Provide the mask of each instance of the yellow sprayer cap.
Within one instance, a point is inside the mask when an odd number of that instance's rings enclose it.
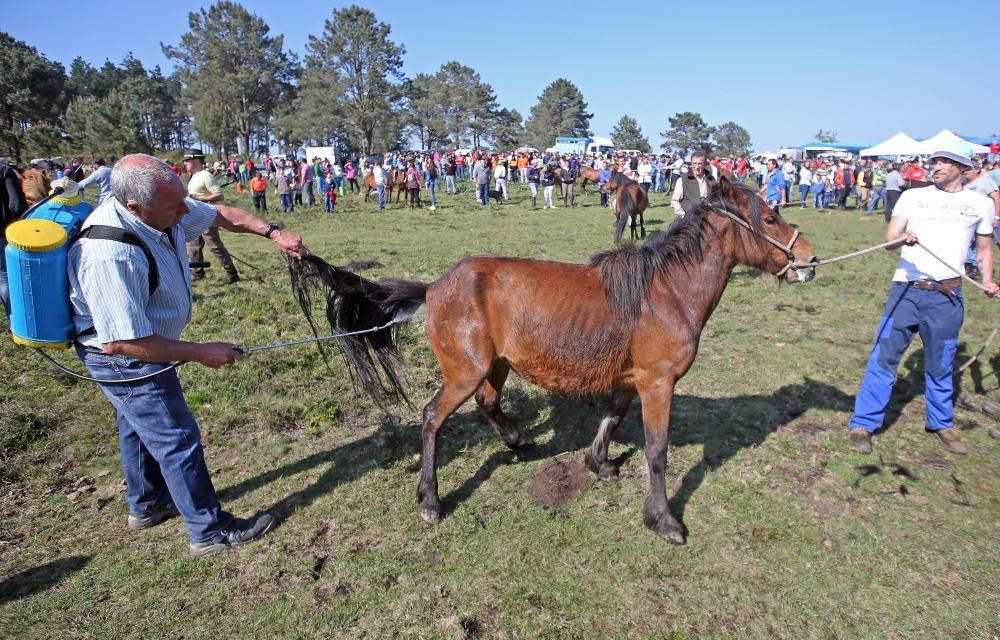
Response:
[[[66,244],[68,239],[66,230],[60,225],[50,220],[38,219],[28,219],[15,222],[8,226],[5,234],[7,242],[18,249],[28,252],[37,253],[43,252],[58,248]]]

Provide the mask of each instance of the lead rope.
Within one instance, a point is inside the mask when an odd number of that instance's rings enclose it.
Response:
[[[236,347],[235,350],[242,354],[252,353],[284,347],[317,342],[377,332],[399,323],[405,322],[410,318],[404,317],[394,319],[382,325],[367,329],[330,335],[253,347]],[[167,364],[164,368],[154,372],[140,376],[118,380],[103,380],[77,373],[65,367],[50,356],[41,349],[36,348],[37,352],[54,367],[65,375],[78,379],[105,385],[134,383],[147,380],[177,368],[188,361],[183,361]]]

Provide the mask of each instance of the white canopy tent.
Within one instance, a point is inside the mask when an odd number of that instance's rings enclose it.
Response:
[[[919,148],[916,152],[922,155],[927,155],[946,147],[950,144],[959,144],[968,145],[971,154],[981,154],[989,152],[989,148],[985,146],[969,142],[953,133],[949,129],[945,129],[932,137],[924,140],[920,143]]]
[[[914,155],[921,153],[921,143],[901,131],[890,138],[870,148],[864,149],[859,152],[859,156],[891,156]]]

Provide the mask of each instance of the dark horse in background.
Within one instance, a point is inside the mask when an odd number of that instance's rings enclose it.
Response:
[[[616,222],[614,239],[616,243],[620,241],[627,223],[630,227],[631,239],[645,238],[646,232],[644,225],[644,211],[648,208],[649,202],[647,194],[641,188],[637,182],[620,173],[614,173],[610,179],[601,188],[602,193],[606,193],[615,198],[615,212]]]
[[[589,469],[605,480],[616,477],[619,469],[607,459],[609,443],[636,395],[640,396],[649,481],[643,512],[644,524],[672,544],[685,542],[682,528],[670,512],[665,491],[665,468],[671,405],[676,384],[694,362],[702,330],[719,301],[736,264],[762,269],[793,283],[813,279],[815,257],[811,245],[749,189],[721,179],[700,207],[642,246],[631,243],[594,255],[586,265],[507,257],[471,257],[462,260],[432,284],[404,280],[354,281],[356,287],[343,295],[336,314],[339,330],[350,331],[384,326],[388,321],[407,321],[421,304],[427,304],[426,332],[441,367],[442,386],[423,408],[421,475],[417,490],[420,517],[429,524],[438,522],[441,514],[436,469],[438,435],[446,419],[473,395],[480,410],[507,446],[516,450],[533,444],[501,410],[501,392],[510,371],[553,393],[587,395],[611,392],[611,401],[584,459]],[[356,358],[347,358],[354,379],[371,380],[370,375],[386,376],[402,394],[394,367],[400,363],[390,328],[349,339],[372,348],[368,372],[359,372]]]

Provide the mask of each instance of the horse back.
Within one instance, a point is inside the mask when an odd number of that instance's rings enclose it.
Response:
[[[597,270],[583,265],[517,258],[473,257],[462,260],[427,290],[427,334],[444,372],[461,363],[469,363],[487,370],[496,359],[504,358],[520,376],[551,391],[585,394],[607,391],[617,385],[630,354],[631,329],[618,322],[609,309]]]

